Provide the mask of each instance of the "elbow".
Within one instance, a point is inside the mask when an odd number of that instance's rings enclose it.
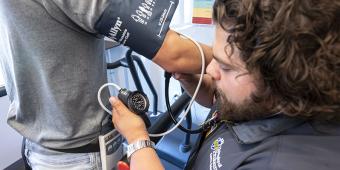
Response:
[[[180,47],[177,44],[177,39],[176,35],[178,36],[177,34],[169,31],[161,47],[154,58],[152,60],[161,67],[168,72],[176,72],[180,70],[182,65],[181,62],[182,62],[181,57]]]

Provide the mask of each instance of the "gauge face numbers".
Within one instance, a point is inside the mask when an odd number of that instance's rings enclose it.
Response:
[[[148,102],[144,95],[143,95],[139,93],[135,93],[131,98],[131,103],[132,103],[134,108],[139,111],[143,111],[147,108]]]

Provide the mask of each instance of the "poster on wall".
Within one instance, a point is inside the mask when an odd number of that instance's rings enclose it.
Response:
[[[197,24],[212,24],[212,9],[214,1],[215,0],[194,0],[193,13],[192,23]]]

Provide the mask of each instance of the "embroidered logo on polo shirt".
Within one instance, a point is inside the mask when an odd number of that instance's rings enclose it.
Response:
[[[210,156],[210,170],[217,170],[221,168],[223,166],[220,160],[220,155],[222,147],[222,146],[224,143],[224,139],[220,137],[214,141],[211,146],[212,153],[211,151]]]

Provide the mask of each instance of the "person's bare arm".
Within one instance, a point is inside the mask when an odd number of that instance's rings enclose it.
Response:
[[[111,97],[110,102],[112,106],[112,120],[116,130],[127,140],[128,144],[131,144],[139,140],[150,140],[149,136],[144,123],[142,119],[136,114],[131,112],[120,100],[115,97]],[[134,152],[131,156],[130,165],[131,170],[163,170],[164,168],[162,165],[160,160],[157,155],[155,149],[147,147],[138,150]]]
[[[201,56],[198,47],[190,40],[182,37],[177,33],[171,30],[169,30],[166,36],[162,46],[156,55],[152,60],[161,67],[168,72],[189,73],[195,74],[196,73],[200,73],[201,69]],[[206,66],[209,64],[212,59],[212,47],[200,43],[204,53]]]
[[[209,75],[205,74],[199,91],[196,97],[195,101],[201,105],[207,107],[211,107],[213,104],[213,100],[215,88],[213,82],[212,78]],[[175,73],[174,78],[180,81],[181,85],[190,96],[192,96],[196,89],[200,76],[200,75],[189,74],[185,74]]]
[[[150,148],[144,148],[135,152],[131,157],[130,166],[131,170],[140,170],[144,169],[151,170],[163,170],[165,169],[161,163],[161,162],[154,149]]]

